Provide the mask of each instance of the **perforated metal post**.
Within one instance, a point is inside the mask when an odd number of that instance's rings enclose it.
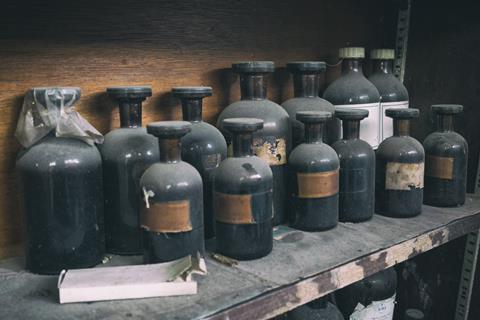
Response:
[[[403,83],[404,78],[406,59],[408,39],[409,26],[410,20],[410,16],[411,0],[405,0],[402,4],[399,10],[398,17],[397,27],[396,42],[396,46],[395,50],[396,54],[394,64],[394,73],[397,78]]]

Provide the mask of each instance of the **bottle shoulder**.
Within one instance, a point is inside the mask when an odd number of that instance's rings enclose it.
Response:
[[[441,155],[448,154],[464,153],[468,152],[468,144],[464,137],[454,131],[442,132],[437,131],[430,134],[426,137],[423,143],[425,150],[426,154],[437,154]]]
[[[17,158],[17,168],[29,170],[29,169],[41,171],[46,170],[52,171],[56,169],[71,168],[76,168],[84,166],[97,166],[101,165],[101,157],[96,145],[92,146],[78,139],[55,137],[47,137],[29,148],[22,151]]]
[[[181,139],[182,145],[182,149],[194,150],[199,149],[204,152],[209,152],[209,151],[226,155],[227,146],[223,135],[217,128],[210,124],[202,121],[203,122],[192,122],[191,131],[187,134]]]
[[[214,184],[216,185],[215,189],[222,191],[222,187],[230,190],[234,189],[247,190],[253,187],[267,190],[273,188],[273,175],[271,169],[265,161],[255,156],[249,157],[231,157],[222,161],[219,166],[214,172]]]
[[[410,97],[406,88],[394,75],[390,74],[380,73],[378,72],[371,75],[368,80],[372,82],[378,90],[380,94],[382,102],[387,102],[408,101]]]
[[[141,180],[141,185],[154,185],[166,189],[176,188],[174,186],[184,186],[187,184],[197,183],[202,183],[201,177],[198,171],[193,166],[186,162],[182,161],[167,163],[157,162],[151,165],[143,174]]]
[[[377,89],[363,74],[353,73],[348,73],[341,76],[329,85],[325,91],[323,97],[334,105],[354,104],[375,103],[380,101],[380,95]]]
[[[237,101],[233,103],[228,106],[220,113],[219,118],[219,122],[222,119],[234,117],[254,117],[259,118],[265,120],[282,120],[286,121],[288,118],[288,114],[281,106],[277,104],[272,101],[266,99],[264,100],[243,100]]]
[[[102,155],[104,161],[120,162],[131,161],[135,159],[143,159],[150,158],[158,161],[159,152],[158,141],[154,136],[148,134],[145,128],[120,128],[111,131],[105,135],[104,143],[98,147]]]
[[[282,103],[282,107],[287,111],[291,119],[295,119],[296,112],[301,111],[323,111],[334,112],[335,110],[333,105],[328,101],[322,98],[318,97],[294,97]]]
[[[381,158],[387,160],[391,160],[395,162],[424,161],[425,152],[423,147],[421,143],[417,140],[412,137],[408,136],[391,136],[383,141],[379,146],[377,150],[377,158]]]
[[[337,154],[333,148],[328,145],[324,143],[319,144],[309,143],[303,143],[294,148],[289,157],[289,165],[295,168],[304,167],[308,167],[314,170],[323,171],[336,170],[339,166],[339,159]]]
[[[371,161],[375,159],[375,153],[370,145],[366,141],[358,139],[344,140],[342,139],[335,142],[332,147],[337,153],[341,163],[345,161],[352,160],[354,159],[358,161],[364,160],[364,162]]]

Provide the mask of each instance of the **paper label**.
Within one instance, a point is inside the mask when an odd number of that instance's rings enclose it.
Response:
[[[273,136],[266,137],[255,137],[253,140],[253,150],[254,154],[267,162],[269,166],[282,165],[287,162],[286,151],[286,142],[284,138],[277,138]]]
[[[331,171],[312,173],[297,173],[298,195],[299,198],[319,198],[328,197],[337,194],[339,190],[339,169]]]
[[[218,192],[214,192],[213,198],[214,205],[215,219],[220,222],[232,224],[250,224],[255,223],[252,212],[252,194],[227,194]]]
[[[350,316],[349,320],[392,320],[393,318],[395,302],[395,295],[387,299],[379,301],[374,301],[366,307],[359,303],[354,310],[354,312]]]
[[[379,102],[375,103],[361,104],[339,105],[335,105],[336,108],[364,109],[369,111],[368,117],[361,121],[360,126],[360,139],[361,139],[369,143],[374,149],[378,148],[380,142],[381,136],[381,126],[380,121],[381,117],[380,112],[380,103]]]
[[[385,116],[385,110],[388,109],[393,108],[391,109],[408,108],[409,106],[409,101],[401,101],[397,102],[389,102],[381,103],[381,114],[382,122],[381,120],[382,130],[382,134],[381,141],[385,140],[387,138],[392,136],[393,134],[393,119]]]
[[[441,157],[437,156],[427,155],[426,162],[425,175],[431,177],[443,179],[448,180],[452,180],[453,176],[454,158],[450,157]]]
[[[386,173],[385,190],[403,190],[420,189],[424,187],[424,162],[418,163],[408,163],[388,162],[386,168]]]
[[[143,203],[140,218],[141,227],[149,231],[164,233],[173,233],[191,231],[192,227],[190,219],[190,205],[189,200],[172,201],[162,202],[154,202],[150,199],[148,207]]]

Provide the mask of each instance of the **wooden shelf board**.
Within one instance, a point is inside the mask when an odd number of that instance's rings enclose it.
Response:
[[[356,224],[340,223],[338,227],[327,232],[306,233],[282,226],[275,231],[274,250],[268,257],[252,261],[243,261],[232,267],[223,265],[211,259],[207,258],[208,276],[199,279],[199,295],[189,296],[61,305],[57,303],[56,277],[38,276],[22,271],[22,263],[19,257],[0,262],[0,304],[10,307],[0,309],[0,318],[34,317],[38,319],[99,319],[112,316],[139,318],[145,315],[152,318],[185,319],[205,318],[212,319],[267,319],[341,288],[372,274],[418,255],[480,228],[480,198],[469,196],[464,207],[457,208],[437,208],[425,206],[422,215],[407,219],[393,219],[376,215],[371,221]],[[141,257],[115,257],[106,266],[141,263]]]

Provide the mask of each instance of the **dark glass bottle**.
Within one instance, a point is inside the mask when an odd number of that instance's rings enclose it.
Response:
[[[204,218],[205,238],[208,239],[214,237],[214,223],[212,199],[212,171],[217,168],[221,161],[226,158],[227,152],[227,146],[224,138],[218,129],[208,123],[202,121],[202,99],[212,95],[212,87],[177,87],[172,89],[172,94],[180,99],[182,104],[183,121],[188,121],[192,124],[191,131],[182,138],[182,159],[195,167],[202,177],[203,183],[204,209]]]
[[[375,187],[375,154],[371,146],[363,140],[359,139],[360,121],[368,116],[368,110],[360,109],[342,109],[336,111],[336,117],[342,120],[343,124],[343,138],[332,145],[338,155],[340,162],[340,180],[339,203],[339,220],[343,222],[359,222],[369,220],[374,215]]]
[[[360,139],[367,141],[375,150],[380,142],[380,121],[381,117],[380,112],[380,94],[373,84],[364,76],[362,69],[362,62],[365,56],[364,48],[355,47],[339,48],[339,58],[342,59],[342,71],[341,76],[328,86],[324,93],[324,98],[333,104],[336,109],[345,108],[359,108],[369,110],[369,116],[361,124],[361,128]]]
[[[273,236],[272,232],[273,198],[273,178],[272,171],[265,161],[253,155],[252,142],[253,133],[263,127],[262,119],[246,118],[233,118],[223,120],[222,127],[231,133],[232,141],[233,156],[224,160],[214,174],[214,208],[216,223],[216,235],[217,251],[226,256],[241,260],[247,260],[259,258],[268,255],[272,249]]]
[[[288,112],[292,130],[292,149],[304,141],[304,127],[302,123],[295,118],[297,111],[325,111],[334,113],[334,108],[331,103],[319,97],[319,92],[320,74],[324,73],[326,69],[326,62],[316,61],[303,61],[299,62],[291,62],[286,65],[287,69],[293,74],[294,92],[294,98],[288,100],[282,103],[282,107]],[[338,120],[333,117],[327,123],[324,140],[327,144],[331,144],[339,139],[340,135],[340,130]]]
[[[393,118],[394,131],[394,135],[388,138],[381,143],[376,154],[376,187],[375,185],[376,196],[375,211],[380,214],[398,218],[412,217],[420,214],[422,209],[424,181],[424,162],[425,156],[423,147],[417,140],[409,136],[410,120],[418,117],[419,113],[418,109],[405,108],[403,109],[386,109],[386,116]]]
[[[437,131],[427,136],[423,144],[426,152],[424,203],[432,206],[447,207],[459,206],[465,204],[468,149],[468,145],[465,139],[459,134],[454,131],[454,116],[463,111],[463,106],[459,105],[434,105],[430,108],[437,118]]]
[[[397,283],[397,276],[394,268],[389,268],[361,280],[335,292],[337,306],[343,314],[346,319],[374,319],[391,320],[393,316]],[[358,304],[363,305],[366,309],[354,311]]]
[[[330,229],[336,226],[338,222],[339,161],[337,154],[333,149],[322,141],[324,125],[332,116],[331,112],[313,111],[299,111],[295,117],[305,125],[305,142],[297,146],[291,153],[289,159],[289,183],[291,190],[290,196],[292,217],[291,221],[294,228],[307,231],[320,231]]]
[[[160,162],[151,165],[141,177],[140,184],[144,200],[142,204],[141,216],[140,220],[143,234],[144,263],[155,263],[171,261],[189,255],[196,257],[198,252],[202,256],[204,252],[203,207],[203,186],[200,174],[194,167],[181,159],[181,138],[190,131],[191,123],[182,121],[164,121],[147,124],[147,132],[157,137],[159,141],[160,151]]]
[[[158,141],[152,136],[147,134],[146,130],[142,126],[142,102],[153,94],[150,87],[134,87],[113,87],[107,88],[107,94],[119,104],[120,118],[120,128],[113,130],[106,134],[104,144],[99,147],[103,162],[105,209],[105,228],[106,248],[107,252],[118,254],[142,254],[141,233],[139,225],[139,199],[141,195],[139,184],[141,176],[150,165],[159,160]]]
[[[274,72],[274,66],[273,62],[267,61],[253,61],[236,63],[232,65],[233,70],[240,75],[241,100],[233,103],[223,110],[218,119],[217,126],[227,138],[227,144],[229,141],[229,133],[224,130],[222,126],[223,120],[227,118],[235,118],[242,117],[263,119],[264,123],[263,129],[255,132],[253,139],[254,154],[266,161],[270,166],[273,173],[274,193],[274,226],[286,222],[287,218],[285,207],[287,202],[286,199],[286,170],[287,156],[290,150],[290,138],[291,134],[290,125],[287,112],[279,105],[267,99],[267,86],[265,78],[266,74]]]
[[[299,307],[289,312],[288,313],[288,320],[344,320],[343,316],[339,309],[333,304],[329,302],[327,297],[322,297]]]
[[[26,268],[36,274],[57,274],[64,269],[84,268],[94,266],[101,262],[103,251],[102,241],[103,235],[98,225],[103,216],[102,168],[101,157],[97,148],[75,138],[56,137],[54,131],[47,136],[20,154],[16,164],[22,190],[21,194],[25,215],[25,246]],[[46,97],[45,94],[49,88],[36,88],[37,98],[44,101],[48,99],[59,108],[69,100],[79,98],[80,88],[62,88],[64,95],[51,94]]]
[[[381,99],[381,104],[380,111],[381,119],[380,123],[381,127],[381,141],[393,135],[393,124],[392,120],[385,116],[385,110],[389,108],[409,108],[409,97],[408,92],[404,85],[393,75],[393,62],[395,57],[395,53],[393,49],[375,49],[370,52],[370,57],[373,62],[373,72],[367,79],[372,82],[379,91]]]

